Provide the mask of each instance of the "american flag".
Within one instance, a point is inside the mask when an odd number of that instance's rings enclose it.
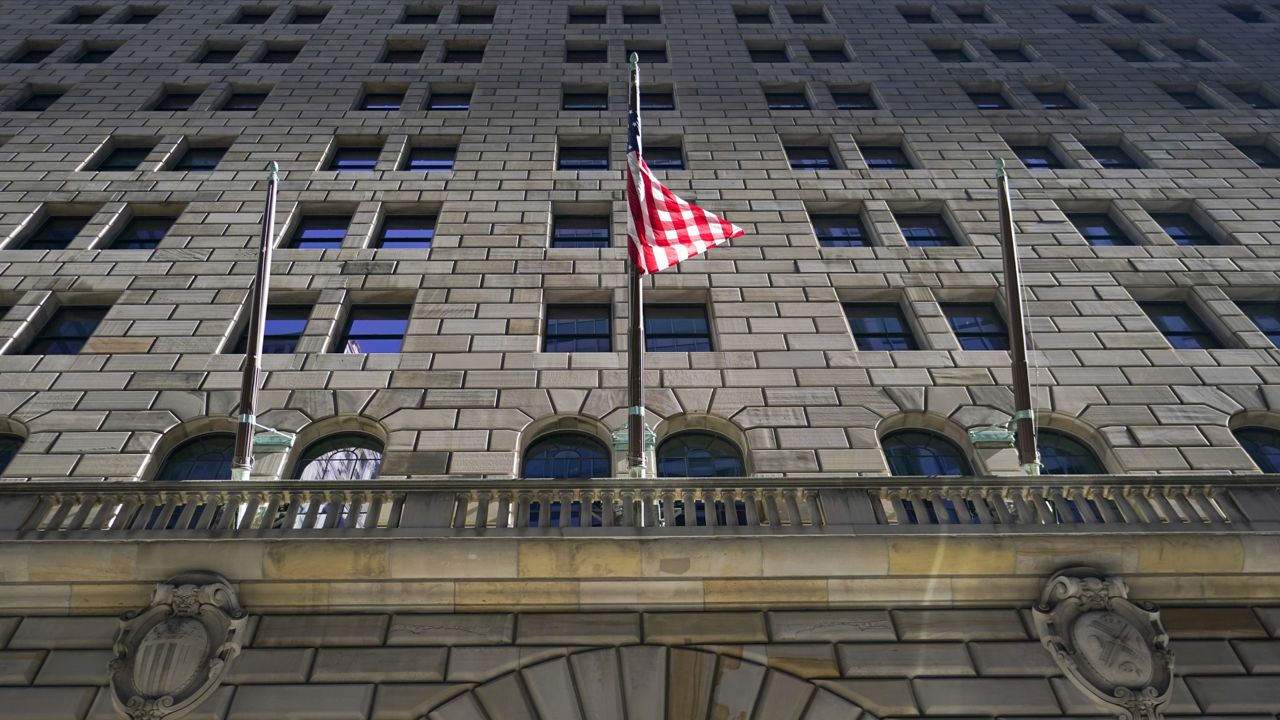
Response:
[[[631,259],[640,274],[655,273],[743,234],[744,230],[678,197],[656,179],[642,157],[640,145],[640,122],[636,91],[630,99],[628,152],[627,156],[628,248]]]

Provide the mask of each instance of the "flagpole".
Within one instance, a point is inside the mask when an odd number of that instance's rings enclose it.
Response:
[[[629,262],[630,290],[629,296],[630,324],[628,342],[628,452],[627,465],[629,476],[642,478],[645,474],[645,453],[644,442],[645,420],[644,397],[644,362],[645,342],[643,322],[644,309],[643,300],[642,276],[638,262]],[[630,72],[630,83],[628,96],[629,110],[628,124],[629,130],[629,153],[633,148],[638,158],[642,150],[640,107],[639,57],[637,53],[631,53],[629,58]],[[627,203],[629,214],[632,207]],[[629,223],[632,228],[636,223]]]
[[[1003,160],[997,160],[997,184],[999,204],[1000,233],[1002,246],[1006,298],[1009,318],[1008,327],[1012,368],[1015,412],[1012,422],[1019,462],[1023,472],[1029,475],[1039,475],[1040,466],[1028,367],[1026,334],[1022,298],[1022,280],[1017,256],[1016,243],[1007,174]]]
[[[232,473],[232,480],[248,480],[254,464],[253,441],[257,424],[256,409],[260,384],[260,370],[268,301],[278,180],[278,165],[274,161],[269,164],[267,192],[262,224],[261,243],[253,288],[240,401],[240,413],[237,426]]]

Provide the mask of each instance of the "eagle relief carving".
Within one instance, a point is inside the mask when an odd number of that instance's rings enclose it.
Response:
[[[1105,576],[1093,568],[1071,568],[1055,574],[1047,583],[1033,615],[1038,635],[1065,675],[1085,693],[1111,708],[1119,720],[1158,720],[1172,693],[1173,655],[1156,607],[1149,604],[1136,604],[1128,600],[1128,587],[1121,578]]]

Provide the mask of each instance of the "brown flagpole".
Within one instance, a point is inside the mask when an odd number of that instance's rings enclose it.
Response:
[[[1024,473],[1031,475],[1039,475],[1040,465],[1028,367],[1026,334],[1022,298],[1022,280],[1018,261],[1009,187],[1004,161],[997,159],[997,184],[999,204],[999,215],[1008,319],[1009,346],[1011,355],[1015,412],[1012,422],[1019,462]]]
[[[267,193],[262,224],[261,243],[253,289],[247,336],[246,356],[241,387],[240,410],[236,434],[232,472],[232,480],[248,480],[254,464],[253,441],[257,426],[256,409],[260,385],[260,373],[269,289],[278,180],[278,165],[274,161],[269,164]]]
[[[628,472],[632,477],[645,475],[645,455],[644,362],[645,342],[643,322],[644,318],[642,278],[638,263],[630,262],[630,289],[629,298],[630,324],[628,340],[628,446],[627,464]],[[640,115],[640,94],[638,54],[632,53],[629,59],[630,68],[629,103],[629,143],[628,152],[635,152],[638,157],[642,150]],[[632,210],[627,202],[628,214]]]

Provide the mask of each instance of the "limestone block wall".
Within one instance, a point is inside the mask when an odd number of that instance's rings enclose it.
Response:
[[[1251,108],[1237,91],[1275,98],[1280,10],[1259,4],[1260,24],[1244,23],[1217,3],[1175,0],[1148,7],[1150,23],[1131,23],[1113,5],[1080,3],[1100,21],[1078,25],[1052,0],[1001,0],[984,5],[988,23],[968,24],[950,4],[920,3],[938,22],[909,25],[895,4],[871,0],[827,0],[794,7],[820,11],[824,24],[796,23],[784,2],[761,3],[772,24],[738,24],[730,0],[649,3],[660,23],[626,23],[623,2],[608,0],[604,25],[567,24],[568,0],[495,1],[492,24],[457,24],[464,3],[325,0],[320,24],[291,24],[300,4],[272,1],[264,24],[235,24],[237,4],[199,0],[145,6],[160,12],[147,25],[127,23],[136,3],[100,2],[101,17],[90,24],[66,24],[72,0],[3,0],[0,63],[34,47],[53,50],[38,63],[4,62],[0,105],[0,417],[27,440],[4,477],[150,478],[160,455],[193,431],[230,427],[242,358],[228,351],[243,328],[267,161],[279,161],[284,177],[277,231],[289,233],[304,213],[350,213],[353,220],[341,250],[279,250],[272,300],[314,307],[298,352],[268,359],[264,421],[288,429],[339,427],[360,416],[387,440],[385,474],[512,474],[531,436],[557,418],[577,418],[603,436],[623,421],[626,307],[620,170],[624,152],[625,49],[665,45],[669,62],[644,65],[645,82],[674,93],[676,110],[645,113],[648,139],[682,144],[687,169],[663,172],[670,187],[747,229],[747,236],[652,280],[651,301],[705,304],[713,326],[715,352],[651,354],[647,405],[661,434],[680,424],[717,424],[740,435],[751,473],[885,474],[877,437],[888,427],[925,426],[960,437],[966,427],[1007,419],[1006,354],[961,350],[940,314],[939,302],[1000,300],[994,160],[1010,161],[1044,421],[1090,442],[1112,472],[1255,472],[1229,431],[1232,422],[1275,423],[1278,352],[1235,302],[1275,297],[1280,202],[1276,171],[1251,163],[1233,143],[1275,144],[1276,110]],[[540,353],[544,307],[551,302],[603,302],[613,306],[613,353]],[[348,355],[329,352],[352,303],[411,303],[412,321],[400,355]],[[893,353],[855,351],[841,302],[899,302],[923,349]],[[58,306],[110,304],[106,320],[79,356],[26,355],[25,346]],[[1172,350],[1136,304],[1157,299],[1188,301],[1223,342],[1223,350]],[[615,246],[604,250],[548,249],[551,215],[583,208],[611,210]],[[371,249],[380,218],[402,210],[438,215],[431,251]],[[870,248],[819,248],[806,212],[860,212],[874,240]],[[909,248],[892,217],[903,212],[942,213],[961,243],[953,248]],[[12,249],[47,214],[91,215],[89,223],[65,251]],[[171,213],[178,219],[156,251],[103,249],[129,217]],[[1108,248],[1086,245],[1064,212],[1109,212],[1137,245]],[[1160,211],[1191,212],[1221,244],[1178,247],[1149,216]],[[455,169],[426,175],[395,169],[409,146],[457,144]],[[558,146],[607,143],[613,171],[557,171]],[[337,146],[381,144],[377,170],[357,174],[322,169]],[[829,146],[839,169],[801,172],[787,167],[784,142]],[[185,147],[210,143],[230,147],[217,169],[205,174],[168,169]],[[904,146],[914,169],[871,171],[858,147],[885,142]],[[153,148],[132,173],[88,169],[112,147],[141,143]],[[1068,167],[1027,171],[1009,147],[1048,143]],[[562,91],[585,86],[607,91],[608,111],[562,111]],[[473,89],[469,112],[422,111],[430,92]],[[1118,142],[1140,168],[1103,170],[1085,146]],[[364,89],[405,91],[400,111],[353,110]],[[812,109],[769,111],[762,88],[802,89]],[[603,43],[609,64],[565,63],[565,48]],[[1013,110],[979,111],[965,90],[1003,90]],[[871,91],[878,110],[837,110],[832,92]],[[231,92],[269,92],[256,113],[220,110]],[[42,113],[12,109],[32,92],[65,93]],[[149,109],[170,91],[198,94],[189,111]],[[747,46],[786,47],[792,62],[752,63]],[[486,47],[477,64],[442,63],[446,47]],[[1042,110],[1037,91],[1068,92],[1080,109]],[[845,47],[848,63],[814,63],[809,48]],[[386,48],[422,48],[419,62],[380,63]],[[301,47],[292,64],[255,63],[262,51]],[[1166,91],[1198,91],[1211,109],[1184,109]],[[195,62],[209,47],[237,50],[228,63]],[[932,47],[960,47],[972,62],[941,62]],[[412,9],[440,12],[432,25],[399,22]],[[1002,62],[992,50],[1020,46],[1032,62]],[[103,63],[76,63],[79,51],[115,47]],[[1112,48],[1139,48],[1150,61],[1126,62]],[[1183,60],[1179,48],[1197,47],[1207,61]]]
[[[1064,679],[1031,632],[1028,608],[1003,608],[695,613],[266,615],[252,617],[248,644],[217,693],[193,718],[244,720],[290,717],[393,720],[526,717],[539,718],[655,718],[756,717],[760,718],[1019,717],[1099,717],[1105,712]],[[1173,639],[1178,677],[1167,717],[1274,718],[1279,707],[1280,607],[1164,608],[1163,619]],[[106,616],[0,618],[0,719],[114,720],[105,684],[117,619]]]

